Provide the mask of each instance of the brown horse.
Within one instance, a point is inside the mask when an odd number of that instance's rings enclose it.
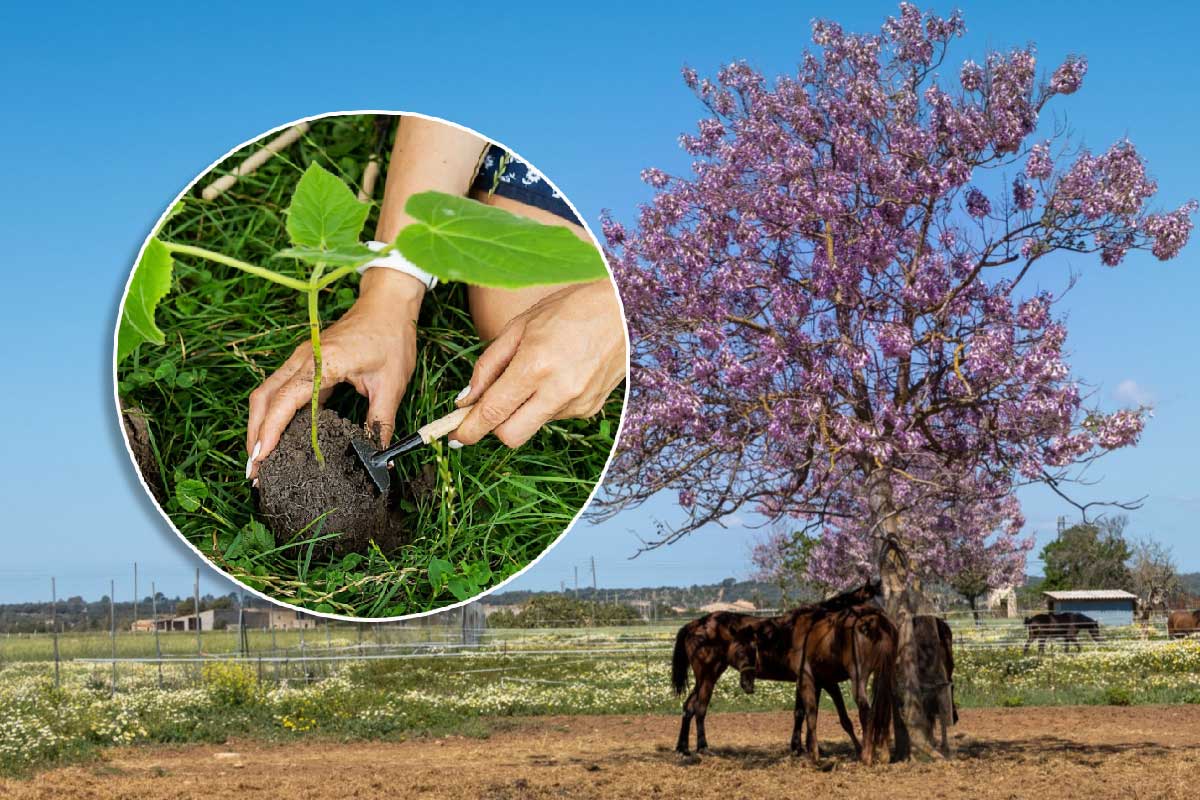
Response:
[[[1062,640],[1065,651],[1069,653],[1072,643],[1079,652],[1083,649],[1078,640],[1079,633],[1087,632],[1096,643],[1101,641],[1099,623],[1086,615],[1076,612],[1046,612],[1024,618],[1023,622],[1028,630],[1027,641],[1022,654],[1027,654],[1032,643],[1037,640],[1039,656],[1044,652],[1046,642],[1055,639]]]
[[[1196,633],[1200,633],[1200,609],[1192,611],[1180,610],[1171,612],[1168,617],[1168,634],[1170,638],[1183,638]]]
[[[689,666],[696,682],[683,703],[681,727],[676,750],[687,754],[692,719],[696,724],[698,751],[707,749],[705,718],[716,682],[729,666],[739,670],[742,690],[753,694],[755,678],[794,682],[797,676],[791,652],[797,616],[822,610],[831,611],[869,602],[880,593],[880,584],[869,581],[862,586],[815,605],[801,607],[784,615],[765,618],[730,612],[714,612],[684,625],[677,634],[672,660],[672,684],[676,694],[682,695],[686,686]],[[851,738],[857,752],[862,752],[837,684],[822,685],[816,691],[829,691],[843,727]]]
[[[886,748],[892,717],[898,631],[881,609],[866,604],[832,612],[819,610],[815,613],[798,617],[793,634],[798,665],[797,697],[791,746],[793,752],[799,752],[801,723],[807,728],[806,745],[810,758],[815,762],[819,757],[816,733],[819,687],[851,681],[863,733],[861,761],[871,765],[876,749]],[[868,682],[874,676],[873,692],[868,697]]]

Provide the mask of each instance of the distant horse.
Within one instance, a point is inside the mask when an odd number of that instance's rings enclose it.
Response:
[[[851,681],[863,733],[861,759],[866,764],[872,763],[876,749],[886,747],[892,719],[896,656],[899,636],[897,629],[880,609],[874,606],[861,605],[832,612],[818,610],[812,614],[796,616],[794,637],[799,658],[796,707],[791,745],[793,752],[799,752],[801,723],[807,728],[806,745],[810,758],[815,762],[819,757],[816,735],[817,712],[820,687]],[[874,691],[868,697],[868,681],[874,676]]]
[[[821,611],[834,611],[869,602],[880,594],[879,581],[869,581],[863,586],[829,599],[820,604],[801,607],[783,615],[765,618],[730,612],[714,612],[684,625],[677,634],[672,660],[672,685],[677,695],[682,695],[686,687],[689,667],[695,678],[695,685],[683,703],[681,727],[676,750],[687,754],[692,719],[696,724],[697,751],[707,749],[705,718],[716,682],[729,666],[739,670],[742,690],[753,694],[755,679],[796,682],[797,675],[791,652],[797,616]],[[835,683],[817,687],[830,693],[841,722],[851,739],[857,753],[861,750],[840,691]]]
[[[1183,638],[1196,633],[1200,633],[1200,609],[1192,611],[1180,610],[1171,612],[1168,617],[1168,634],[1170,638]]]
[[[1101,641],[1098,621],[1078,612],[1046,612],[1024,618],[1024,624],[1028,630],[1028,636],[1024,651],[1026,655],[1033,641],[1038,641],[1038,651],[1040,656],[1044,651],[1047,640],[1059,639],[1063,641],[1066,652],[1070,651],[1071,644],[1075,644],[1077,650],[1081,651],[1082,647],[1078,640],[1079,633],[1086,632],[1097,642]]]

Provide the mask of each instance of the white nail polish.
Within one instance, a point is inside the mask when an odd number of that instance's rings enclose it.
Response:
[[[254,462],[258,456],[261,450],[261,443],[256,441],[252,452],[246,464],[245,475],[246,479],[249,479],[252,471]]]
[[[260,479],[256,478],[252,481],[252,488],[257,488],[259,484],[259,480]]]
[[[450,440],[448,443],[449,448],[454,450],[460,449],[464,446],[463,442],[456,440]]]
[[[469,395],[471,391],[471,387],[469,383],[468,385],[461,390],[455,398],[455,402],[459,402]]]

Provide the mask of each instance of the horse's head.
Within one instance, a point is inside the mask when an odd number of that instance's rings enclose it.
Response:
[[[863,596],[863,601],[865,602],[882,595],[882,579],[879,575],[867,579],[859,591]]]
[[[755,678],[759,665],[759,652],[756,638],[750,630],[744,630],[738,635],[731,663],[739,672],[741,689],[747,694],[753,694],[755,690]]]

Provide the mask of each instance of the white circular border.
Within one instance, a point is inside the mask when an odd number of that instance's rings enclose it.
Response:
[[[321,612],[288,603],[248,586],[218,566],[182,534],[154,496],[133,454],[123,419],[118,387],[117,366],[117,336],[133,275],[146,247],[176,204],[220,163],[251,144],[297,124],[335,117],[358,115],[387,115],[401,117],[415,117],[444,124],[469,133],[491,144],[495,144],[531,166],[531,162],[506,145],[466,126],[434,116],[418,112],[365,109],[328,112],[304,117],[282,124],[253,137],[230,149],[198,174],[167,205],[139,249],[122,294],[113,334],[113,397],[117,420],[130,462],[147,496],[176,536],[212,569],[243,589],[266,601],[307,615],[336,620],[363,623],[383,623],[422,618],[452,611],[477,601],[501,589],[531,569],[572,530],[601,487],[616,451],[625,419],[630,389],[631,345],[624,307],[613,273],[598,239],[585,219],[563,191],[545,173],[540,173],[545,181],[554,189],[573,212],[600,253],[616,294],[622,317],[626,347],[626,378],[621,413],[612,447],[603,468],[585,502],[559,536],[528,564],[498,584],[466,600],[428,611],[389,617],[358,617]]]

